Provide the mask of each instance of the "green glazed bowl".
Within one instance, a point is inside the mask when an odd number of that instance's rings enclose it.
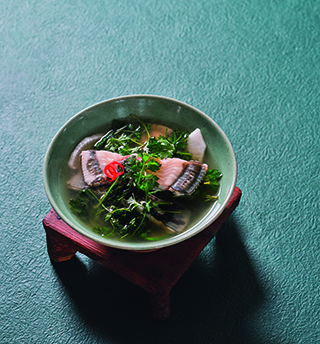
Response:
[[[44,187],[49,201],[53,208],[63,221],[76,231],[89,238],[104,245],[120,249],[135,251],[151,251],[179,243],[197,234],[211,224],[222,213],[231,197],[234,190],[237,176],[237,165],[234,151],[227,137],[217,124],[209,117],[202,112],[191,106],[179,101],[164,97],[149,95],[131,95],[112,99],[98,103],[85,109],[74,116],[58,131],[49,146],[44,159],[43,172]],[[110,237],[103,237],[93,231],[70,210],[66,183],[68,171],[67,162],[74,148],[82,139],[95,133],[106,132],[113,119],[126,120],[131,113],[143,120],[150,123],[162,124],[177,130],[185,130],[191,133],[196,127],[200,129],[207,146],[204,162],[209,162],[209,168],[218,168],[223,175],[218,200],[210,206],[206,212],[188,229],[181,234],[157,241],[135,241],[114,239]]]

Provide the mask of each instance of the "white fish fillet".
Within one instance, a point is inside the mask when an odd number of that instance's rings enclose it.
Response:
[[[188,164],[188,162],[184,160],[177,158],[168,158],[166,159],[160,160],[161,165],[160,169],[156,173],[159,179],[158,178],[159,187],[161,190],[165,190],[169,188],[178,178],[184,169]]]
[[[124,157],[119,154],[106,151],[102,151],[89,150],[81,152],[81,165],[83,177],[86,184],[90,186],[95,186],[104,184],[108,182],[107,178],[103,171],[106,165],[114,161],[118,161],[119,162],[123,161],[126,157]]]

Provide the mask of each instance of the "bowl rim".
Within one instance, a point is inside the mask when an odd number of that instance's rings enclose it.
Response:
[[[148,252],[174,245],[186,240],[194,236],[202,231],[214,222],[222,213],[230,200],[235,188],[237,179],[238,167],[234,150],[227,136],[216,122],[212,118],[193,106],[186,103],[169,97],[149,94],[134,94],[115,97],[98,102],[85,108],[78,112],[69,119],[64,124],[53,137],[46,151],[44,159],[42,172],[44,188],[49,202],[54,210],[61,219],[74,230],[86,237],[105,246],[124,250],[144,252]],[[126,242],[113,241],[109,242],[102,238],[91,235],[72,223],[63,213],[51,195],[48,179],[48,163],[50,158],[50,154],[55,143],[61,134],[69,124],[84,113],[100,105],[129,98],[146,98],[170,101],[188,108],[194,111],[208,120],[212,122],[223,138],[230,152],[231,159],[233,163],[232,168],[234,171],[232,180],[229,191],[224,201],[211,219],[205,223],[205,226],[196,230],[192,230],[192,228],[176,236],[170,238],[170,240],[161,240],[138,244],[137,243],[133,246]]]

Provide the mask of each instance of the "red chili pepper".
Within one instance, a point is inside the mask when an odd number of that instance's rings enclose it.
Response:
[[[104,171],[104,172],[107,177],[108,181],[113,182],[116,178],[124,173],[124,168],[122,164],[116,161],[114,161],[105,166]]]

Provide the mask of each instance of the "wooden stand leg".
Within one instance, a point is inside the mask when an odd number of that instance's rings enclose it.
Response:
[[[149,293],[149,297],[152,313],[155,318],[159,320],[165,320],[169,317],[170,313],[170,290],[168,293],[164,294],[153,294]]]
[[[73,247],[72,243],[63,236],[47,227],[46,230],[47,248],[50,259],[55,262],[61,262],[69,260],[74,256],[77,251],[78,250]]]

